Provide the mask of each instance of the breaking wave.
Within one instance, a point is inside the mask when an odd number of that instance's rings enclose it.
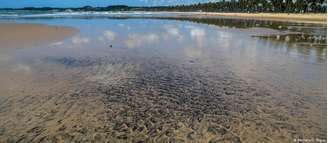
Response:
[[[58,12],[40,12],[22,11],[12,12],[8,12],[4,11],[6,12],[0,12],[0,18],[66,18],[66,17],[70,18],[91,17],[123,17],[130,16],[128,17],[153,16],[161,15],[164,16],[169,14],[171,13],[159,12],[132,12],[134,11],[126,12],[108,12],[110,11],[102,12],[89,11],[77,12],[72,11]]]

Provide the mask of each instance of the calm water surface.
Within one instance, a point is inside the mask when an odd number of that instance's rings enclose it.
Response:
[[[286,142],[298,138],[316,138],[325,139],[326,133],[326,48],[326,27],[319,25],[231,19],[198,19],[182,18],[160,19],[124,18],[63,18],[45,19],[36,18],[10,20],[21,23],[39,23],[51,25],[68,26],[78,29],[79,33],[65,40],[37,47],[21,49],[1,49],[0,58],[0,77],[10,82],[4,87],[23,91],[19,94],[29,94],[40,86],[53,86],[63,80],[69,89],[53,89],[67,95],[80,97],[89,96],[99,97],[105,112],[96,116],[105,115],[104,124],[98,131],[87,128],[88,132],[81,135],[103,133],[108,134],[99,134],[99,140],[164,141],[186,142],[190,141],[203,142],[207,141],[218,142],[226,141],[235,142]],[[33,122],[25,128],[31,128],[39,122],[46,124],[41,127],[41,134],[12,131],[10,125],[0,124],[4,130],[2,134],[0,129],[0,138],[27,141],[31,138],[35,140],[50,140],[59,136],[64,140],[80,140],[74,135],[75,130],[67,128],[51,134],[47,131],[48,120],[38,120]],[[52,119],[61,118],[65,119],[65,115],[54,114]],[[12,136],[15,132],[21,135],[26,135],[25,138]],[[10,104],[5,99],[0,100],[4,104]],[[65,133],[73,136],[68,139]],[[5,116],[5,110],[0,115]],[[19,86],[23,82],[25,87]],[[29,103],[21,102],[27,106]]]

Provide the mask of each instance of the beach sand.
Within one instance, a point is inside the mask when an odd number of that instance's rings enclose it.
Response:
[[[298,14],[278,13],[228,13],[210,12],[176,12],[177,14],[185,17],[186,15],[193,16],[206,16],[213,17],[236,18],[240,19],[241,18],[260,20],[283,21],[286,22],[292,22],[307,23],[326,24],[327,22],[327,14],[311,14],[313,13],[305,14]]]
[[[283,89],[275,90],[259,82],[249,82],[228,70],[229,66],[219,61],[209,67],[206,63],[213,57],[207,57],[203,63],[195,63],[187,59],[174,59],[180,54],[170,54],[172,57],[148,55],[130,50],[122,52],[108,52],[106,57],[58,58],[47,58],[47,62],[56,64],[44,65],[38,64],[36,68],[13,63],[14,70],[4,68],[0,69],[0,132],[0,142],[197,142],[291,142],[296,138],[324,138],[326,134],[326,128],[322,126],[326,115],[320,115],[324,109],[317,110],[326,104],[322,97],[318,97],[312,102],[298,94],[289,93]],[[54,42],[74,34],[77,31],[71,28],[50,26],[35,24],[0,24],[0,47],[30,47],[31,45]],[[29,69],[40,69],[34,73]]]
[[[0,103],[0,142],[151,142],[193,142],[197,143],[214,142],[291,142],[293,138],[300,136],[305,138],[312,137],[324,138],[324,127],[318,127],[324,115],[316,115],[322,112],[314,112],[315,106],[311,105],[304,107],[292,106],[293,103],[299,105],[305,102],[300,96],[293,97],[274,91],[249,84],[232,73],[219,69],[220,75],[213,71],[206,76],[198,76],[205,71],[194,64],[184,64],[189,67],[185,69],[176,64],[163,62],[159,59],[151,58],[146,61],[153,61],[143,65],[145,59],[135,58],[131,59],[134,63],[124,63],[126,57],[115,57],[111,55],[94,61],[102,61],[100,67],[97,62],[91,67],[78,67],[70,70],[68,76],[57,77],[53,80],[48,80],[40,75],[51,77],[51,72],[38,74],[24,80],[16,75],[1,77],[0,79],[20,79],[20,86],[11,90],[9,88],[1,90]],[[78,59],[51,59],[63,63],[86,63],[93,63],[94,58]],[[70,77],[69,75],[77,75],[83,82],[70,83],[63,80]],[[103,71],[109,67],[119,67],[108,72],[108,76],[103,76]],[[87,71],[92,68],[96,71]],[[190,68],[195,73],[190,73]],[[318,106],[324,106],[319,102]]]
[[[30,24],[10,23],[0,23],[0,44],[1,42],[0,48],[22,48],[36,46],[43,43],[47,43],[54,42],[62,40],[67,37],[74,35],[77,31],[75,29],[67,27],[51,26],[39,24]]]

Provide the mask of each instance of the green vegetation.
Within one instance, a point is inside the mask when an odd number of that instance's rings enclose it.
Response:
[[[222,0],[217,2],[201,3],[189,5],[166,6],[146,7],[133,7],[122,5],[117,5],[105,7],[95,7],[87,6],[76,8],[57,8],[43,7],[41,8],[29,7],[18,9],[14,9],[8,8],[4,10],[68,10],[68,9],[76,11],[193,11],[216,12],[268,12],[291,13],[326,13],[327,5],[327,0]]]
[[[173,10],[180,11],[194,11],[217,12],[263,12],[296,13],[303,13],[307,12],[318,13],[325,13],[327,4],[326,0],[233,0],[227,1],[223,0],[219,2],[200,3],[191,5],[167,6],[169,7],[151,7],[146,10],[155,10],[175,11]]]

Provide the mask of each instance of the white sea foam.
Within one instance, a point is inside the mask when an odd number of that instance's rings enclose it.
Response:
[[[4,12],[0,13],[0,18],[49,18],[68,17],[111,17],[130,16],[136,16],[134,17],[142,16],[163,15],[169,13],[159,12],[137,12],[133,11],[125,12],[97,12],[93,11],[79,12],[66,11],[64,12],[50,12],[40,13],[20,12],[15,13],[11,12],[12,13]]]

